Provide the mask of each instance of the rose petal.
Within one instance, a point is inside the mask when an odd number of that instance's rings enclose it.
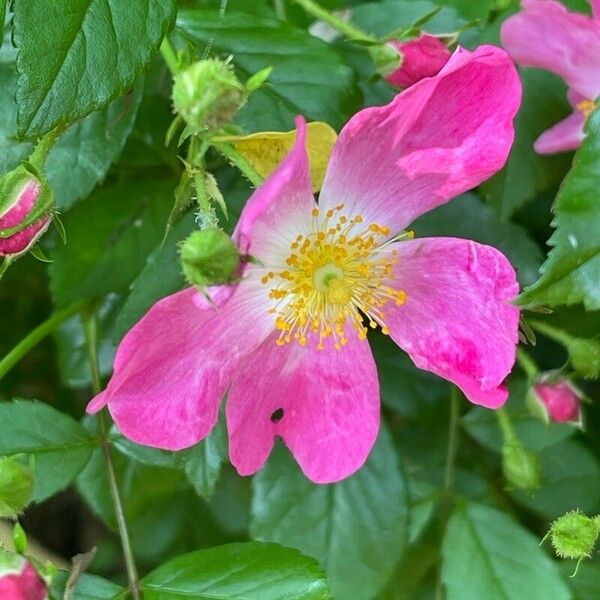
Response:
[[[504,22],[501,32],[502,43],[515,61],[522,65],[543,68],[559,75],[573,88],[586,98],[593,100],[600,94],[600,22],[585,15],[569,12],[558,2],[551,0],[526,0],[522,3],[524,9]]]
[[[28,226],[24,229],[7,238],[0,238],[0,256],[17,256],[29,250],[46,230],[50,224],[51,218],[43,218],[38,221]]]
[[[230,442],[230,457],[240,474],[247,475],[254,473],[263,465],[271,450],[276,436],[281,436],[294,455],[305,475],[315,483],[328,483],[340,480],[355,472],[365,461],[377,437],[380,411],[378,377],[369,344],[348,333],[348,343],[339,351],[329,343],[319,352],[313,339],[304,347],[294,342],[280,347],[275,344],[275,337],[268,338],[239,370],[229,392],[226,410]]]
[[[535,151],[541,154],[550,154],[565,151],[577,150],[584,138],[584,132],[585,116],[580,111],[576,111],[540,135],[534,144]]]
[[[397,306],[390,304],[385,307],[385,321],[395,342],[409,354],[417,367],[430,371],[453,382],[460,387],[471,402],[493,408],[502,405],[506,399],[507,393],[502,383],[514,364],[518,334],[519,310],[510,304],[518,292],[518,286],[514,270],[504,255],[491,247],[464,240],[451,238],[428,238],[397,243],[393,246],[398,252],[398,260],[391,285],[408,293],[405,304]]]
[[[447,201],[456,195],[477,185],[504,165],[514,137],[513,118],[520,104],[521,86],[514,66],[505,51],[492,46],[481,46],[474,52],[458,49],[437,76],[422,80],[400,94],[388,106],[368,108],[355,115],[341,132],[333,151],[319,202],[326,209],[344,202],[347,214],[362,214],[366,222],[389,226],[393,233],[404,228],[418,216]]]

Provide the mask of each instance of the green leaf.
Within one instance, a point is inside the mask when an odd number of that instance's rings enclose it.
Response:
[[[600,186],[600,111],[596,110],[587,121],[586,138],[575,155],[573,166],[562,184],[555,202],[553,225],[556,229],[548,243],[552,247],[545,262],[540,269],[541,277],[534,285],[524,291],[519,298],[521,306],[531,306],[546,304],[552,306],[582,302],[588,311],[600,309],[600,237],[597,232],[600,221],[600,204],[597,199]]]
[[[0,0],[0,45],[2,44],[2,40],[4,31],[4,24],[6,12],[6,0]]]
[[[49,3],[43,0],[14,3],[14,41],[19,51],[17,62],[19,77],[16,93],[19,135],[30,137],[43,134],[58,125],[71,123],[106,105],[133,85],[134,80],[147,64],[171,25],[175,14],[175,0],[138,0],[132,3],[114,3],[107,0],[64,0],[59,3]]]
[[[35,482],[32,500],[41,501],[66,487],[77,475],[90,459],[93,449],[99,443],[96,439],[88,435],[80,425],[68,415],[64,414],[45,404],[35,401],[15,400],[9,403],[0,403],[0,456],[14,456],[20,454],[31,455]]]
[[[104,188],[77,205],[63,218],[67,236],[67,245],[57,245],[51,254],[53,262],[50,268],[52,294],[57,305],[65,305],[79,299],[92,298],[112,292],[125,290],[142,269],[149,253],[160,242],[172,200],[172,183],[164,180],[124,181]]]
[[[119,597],[125,591],[124,588],[99,576],[84,573],[78,579],[74,593],[73,600],[113,600]],[[63,600],[65,593],[65,587],[69,574],[68,572],[60,571],[53,580],[50,590],[50,596],[51,600]]]
[[[387,429],[383,426],[378,440],[366,464],[354,475],[340,483],[328,485],[316,485],[307,480],[295,465],[286,450],[279,446],[264,468],[254,477],[251,530],[252,538],[276,542],[295,548],[318,559],[328,575],[335,598],[357,600],[372,598],[385,583],[404,552],[408,533],[408,495],[405,481],[398,464],[397,456]]]
[[[468,503],[456,507],[449,521],[443,543],[442,580],[446,587],[448,600],[515,600],[519,598],[530,600],[570,600],[570,593],[560,575],[557,566],[539,546],[539,540],[503,513],[495,509],[481,505]]]
[[[16,518],[20,512],[22,512],[29,502],[32,494],[34,482],[31,470],[27,466],[15,459],[7,457],[0,457],[0,518]]]
[[[579,566],[575,577],[571,577],[576,568],[576,561],[564,561],[561,565],[561,569],[569,584],[573,592],[572,600],[597,600],[600,587],[600,565],[597,561],[592,563],[587,561],[582,562]]]
[[[231,544],[195,552],[177,557],[153,571],[142,580],[141,585],[145,600],[221,600],[237,599],[252,600],[328,600],[331,596],[327,588],[326,577],[315,561],[295,550],[274,544],[250,542]]]
[[[515,122],[515,140],[505,167],[481,186],[482,193],[494,207],[501,220],[505,221],[518,209],[541,193],[551,189],[560,183],[570,165],[571,156],[566,152],[552,155],[539,155],[532,146],[541,133],[554,125],[568,114],[570,109],[565,99],[566,87],[558,77],[546,71],[530,69],[523,69],[520,74],[523,85],[523,102]],[[538,109],[543,105],[543,110]]]
[[[525,227],[511,223],[499,223],[494,211],[486,205],[473,193],[467,193],[436,209],[419,218],[412,226],[418,237],[437,236],[449,236],[465,238],[493,246],[504,252],[516,269],[520,283],[526,285],[535,281],[542,258],[542,254],[538,246],[529,236]],[[467,220],[463,215],[470,215]]]
[[[213,10],[193,9],[179,11],[177,29],[184,39],[195,47],[196,54],[201,57],[207,44],[214,39],[212,46],[213,53],[224,56],[233,55],[233,62],[239,75],[246,78],[269,65],[274,67],[268,81],[263,87],[252,94],[247,104],[239,113],[239,122],[250,131],[288,130],[293,128],[293,119],[298,114],[303,114],[308,120],[329,122],[337,130],[358,107],[352,71],[328,45],[312,36],[306,31],[293,27],[274,18],[262,17],[228,11],[223,17]]]
[[[541,486],[536,492],[528,494],[517,490],[512,491],[512,496],[529,509],[550,519],[557,518],[568,511],[578,509],[585,513],[595,514],[600,504],[600,465],[595,455],[589,450],[577,442],[569,440],[544,449],[540,455],[542,466],[542,473]]]

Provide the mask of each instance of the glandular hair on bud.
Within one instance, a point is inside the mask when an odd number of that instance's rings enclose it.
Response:
[[[568,344],[567,348],[569,355],[570,362],[577,373],[586,378],[597,378],[600,374],[600,341],[595,339],[575,338]]]
[[[208,59],[196,62],[175,76],[172,95],[175,111],[180,114],[191,128],[196,131],[207,129],[211,131],[217,130],[232,120],[236,113],[246,101],[247,95],[247,90],[236,78],[232,65],[228,62],[215,59]]]
[[[183,271],[188,282],[195,287],[201,288],[231,282],[237,274],[240,260],[237,247],[226,233],[217,228],[209,228],[194,232],[180,245],[180,258]]]
[[[541,472],[541,467],[540,460],[537,454],[527,449],[517,440],[508,442],[503,446],[502,457],[502,465],[504,475],[508,484],[514,488],[530,492],[537,490],[540,486]]]
[[[600,534],[600,517],[592,518],[578,511],[571,511],[560,517],[554,521],[546,537],[549,536],[556,553],[559,557],[571,559],[579,559],[590,557],[597,539]]]

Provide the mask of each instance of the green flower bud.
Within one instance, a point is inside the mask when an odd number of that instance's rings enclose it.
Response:
[[[502,464],[504,476],[509,484],[515,488],[530,492],[537,490],[540,486],[541,470],[541,466],[539,458],[536,454],[526,449],[517,439],[504,444],[502,454]]]
[[[217,130],[232,120],[235,114],[245,102],[248,94],[246,88],[237,79],[230,63],[215,59],[209,59],[194,63],[190,66],[175,76],[172,95],[175,111],[180,114],[191,128],[196,131],[204,129]]]
[[[600,374],[600,341],[594,339],[578,338],[574,338],[567,347],[571,364],[578,374],[587,378],[597,378]]]
[[[592,518],[578,511],[571,511],[554,521],[546,537],[550,537],[553,546],[557,555],[562,558],[575,559],[579,559],[590,557],[597,539],[600,534],[600,517]]]
[[[239,254],[237,248],[229,236],[221,230],[216,228],[209,228],[192,233],[182,244],[180,248],[180,258],[185,277],[191,285],[202,288],[214,285],[227,283],[233,280],[236,275],[239,264]]]
[[[403,60],[403,55],[389,43],[384,44],[369,46],[368,50],[378,73],[384,78],[393,73],[402,66]]]

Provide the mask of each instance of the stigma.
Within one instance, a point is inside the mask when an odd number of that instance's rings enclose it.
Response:
[[[274,314],[274,324],[279,333],[276,343],[280,345],[296,342],[304,346],[313,342],[320,351],[330,342],[339,350],[348,342],[347,336],[352,333],[362,340],[366,339],[368,330],[380,327],[384,334],[390,333],[386,323],[386,307],[391,303],[398,306],[406,302],[406,292],[391,285],[395,279],[394,268],[398,261],[398,254],[392,243],[413,236],[412,231],[390,238],[390,228],[374,223],[365,223],[362,215],[348,216],[343,213],[344,204],[325,211],[313,208],[311,230],[297,235],[290,245],[289,254],[279,269],[269,270],[262,278],[262,283],[268,287],[268,297],[274,303],[268,312]]]

